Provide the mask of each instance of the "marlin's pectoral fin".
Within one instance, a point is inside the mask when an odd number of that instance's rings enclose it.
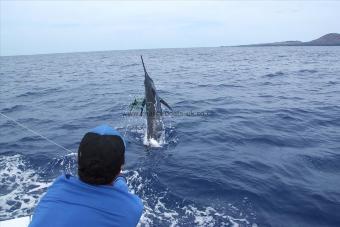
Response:
[[[146,103],[146,99],[144,97],[141,107],[140,117],[141,115],[142,117],[143,109]]]
[[[137,104],[137,102],[136,97],[133,102],[129,105],[130,111],[131,112]]]
[[[166,106],[166,107],[172,111],[172,109],[168,104],[167,102],[162,99],[160,99],[160,102]]]

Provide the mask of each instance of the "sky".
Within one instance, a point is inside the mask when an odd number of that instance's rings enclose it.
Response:
[[[200,1],[188,0],[176,1],[172,0],[146,1],[119,1],[115,0],[97,1],[67,1],[63,0],[37,1],[27,1],[0,0],[0,56],[92,51],[162,48],[205,47],[246,44],[292,40],[309,41],[331,32],[340,33],[340,1],[224,1]]]

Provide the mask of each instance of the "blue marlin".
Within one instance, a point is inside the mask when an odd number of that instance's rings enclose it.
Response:
[[[161,104],[163,104],[168,108],[172,111],[172,109],[158,94],[153,81],[147,72],[146,69],[143,59],[142,55],[141,58],[145,75],[144,83],[145,89],[145,97],[142,104],[140,115],[142,115],[144,107],[145,105],[146,107],[147,121],[147,138],[148,140],[153,139],[157,141],[158,142],[160,142],[161,137],[164,130],[164,126],[162,120],[162,111]]]

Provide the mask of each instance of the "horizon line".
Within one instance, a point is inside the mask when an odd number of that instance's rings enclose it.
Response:
[[[335,47],[333,46],[318,45],[310,46],[254,46],[247,44],[249,45],[245,44],[247,45],[235,45],[223,46],[225,45],[217,46],[209,46],[179,47],[171,47],[151,48],[130,49],[125,49],[105,50],[90,50],[65,52],[45,53],[26,54],[10,55],[0,55],[0,58],[9,57],[33,56],[48,55],[69,54],[85,53],[100,52],[123,51],[127,51],[150,50],[154,50],[161,49],[159,50],[166,49],[184,49],[205,48],[226,48],[230,47],[235,48],[257,48],[261,47],[265,48],[276,47],[274,48],[283,47],[314,47],[318,46],[327,47]]]
[[[119,51],[124,51],[143,50],[147,50],[166,49],[182,49],[201,48],[211,48],[230,47],[261,47],[259,46],[255,46],[257,44],[239,44],[237,45],[229,45],[209,46],[202,46],[182,47],[166,47],[146,48],[141,48],[121,49],[101,50],[87,50],[81,51],[83,50],[77,51],[67,51],[63,52],[45,53],[41,53],[23,54],[3,55],[1,55],[1,48],[0,51],[0,58],[3,57],[10,57],[29,56],[44,55],[63,54],[85,53],[94,52],[100,52]],[[331,32],[326,34],[319,37],[320,38],[323,36],[330,34],[339,34],[335,32]],[[286,41],[273,41],[276,42],[288,42]],[[299,40],[293,40],[296,41],[301,41]],[[253,45],[255,45],[254,46],[250,46]],[[262,43],[257,43],[260,44]],[[261,46],[264,47],[266,46]]]
[[[75,51],[58,52],[50,53],[41,53],[25,54],[21,54],[5,55],[1,55],[0,53],[0,57],[8,57],[27,56],[45,55],[62,54],[67,54],[82,53],[97,52],[101,52],[120,51],[124,51],[143,50],[147,50],[166,49],[182,49],[201,48],[208,48],[227,47],[234,47],[232,46],[193,46],[191,47],[165,47],[147,48],[141,48],[133,49],[135,48],[129,49],[120,49],[102,50],[93,50]],[[1,53],[1,49],[0,51]]]

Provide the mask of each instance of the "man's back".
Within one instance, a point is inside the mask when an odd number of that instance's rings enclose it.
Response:
[[[30,227],[62,227],[75,226],[90,227],[97,226],[101,227],[124,226],[136,226],[142,214],[143,205],[140,199],[135,195],[129,193],[124,177],[118,177],[113,186],[107,185],[96,186],[84,183],[76,177],[63,175],[57,179],[49,189],[36,208]]]

